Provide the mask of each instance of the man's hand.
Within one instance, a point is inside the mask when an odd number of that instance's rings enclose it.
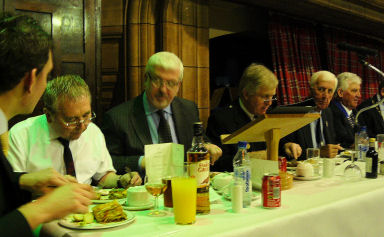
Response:
[[[294,143],[290,142],[285,144],[284,145],[284,149],[286,154],[290,157],[296,159],[301,156],[302,152],[302,149],[299,144]]]
[[[320,150],[320,156],[322,157],[333,158],[337,155],[339,150],[341,150],[345,149],[338,144],[328,144],[326,145],[321,147]]]
[[[137,172],[130,172],[125,174],[120,177],[120,183],[122,187],[126,189],[126,188],[139,185],[142,183],[142,180],[140,176]]]
[[[60,187],[36,200],[35,202],[32,202],[22,206],[18,209],[25,217],[33,230],[35,228],[40,224],[64,217],[71,213],[84,213],[88,212],[88,206],[93,202],[90,200],[95,198],[95,193],[90,185],[82,184],[78,184],[72,183]]]
[[[212,166],[222,155],[222,150],[217,146],[213,144],[209,143],[205,144],[205,146],[210,154],[210,160]]]
[[[37,172],[23,174],[20,178],[19,183],[21,188],[32,192],[37,195],[44,194],[51,192],[55,188],[66,184],[73,183],[77,183],[77,180],[73,177],[68,175],[64,176],[60,174],[52,168],[48,168]]]

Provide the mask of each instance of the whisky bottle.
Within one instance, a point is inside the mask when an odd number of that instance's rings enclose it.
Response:
[[[196,212],[202,214],[207,214],[210,212],[209,191],[209,185],[210,181],[209,177],[210,165],[210,155],[204,145],[203,134],[203,126],[202,122],[197,122],[193,124],[194,135],[192,143],[192,147],[188,150],[187,155],[187,160],[190,164],[191,176],[196,178],[197,184],[197,195],[196,199],[197,201]]]

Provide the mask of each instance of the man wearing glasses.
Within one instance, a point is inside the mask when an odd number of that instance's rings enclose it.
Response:
[[[110,155],[107,150],[104,137],[101,131],[92,121],[96,116],[91,110],[91,95],[88,86],[81,77],[74,75],[65,75],[49,81],[45,92],[43,96],[45,114],[28,119],[17,124],[10,130],[10,144],[9,159],[13,167],[16,172],[32,172],[52,167],[60,173],[70,175],[76,178],[79,183],[89,184],[93,181],[102,187],[111,188],[119,186],[126,186],[130,184],[140,184],[141,180],[137,173],[126,174],[121,177],[116,175]]]
[[[281,153],[291,158],[303,160],[306,159],[305,154],[306,148],[320,148],[320,157],[327,157],[334,158],[338,153],[338,151],[343,149],[339,144],[335,144],[336,142],[332,111],[328,107],[332,99],[338,83],[336,76],[332,73],[328,71],[318,71],[311,76],[310,84],[311,98],[294,105],[303,106],[314,106],[315,110],[321,114],[320,119],[314,121],[291,134],[285,137],[280,141],[281,147]]]
[[[253,63],[245,69],[240,81],[239,88],[240,98],[236,100],[227,108],[219,109],[213,111],[208,121],[207,134],[212,141],[223,149],[223,157],[215,163],[211,170],[220,171],[233,171],[233,158],[237,151],[237,145],[222,145],[220,135],[225,134],[230,134],[234,132],[255,119],[259,116],[264,115],[275,99],[276,90],[278,83],[276,76],[269,69],[262,65]],[[266,146],[265,142],[258,142],[254,143],[251,143],[249,151],[265,150]]]
[[[168,52],[158,52],[150,57],[145,68],[145,91],[137,97],[113,108],[105,114],[102,129],[106,138],[107,146],[112,158],[118,173],[123,172],[127,167],[133,170],[141,170],[145,168],[144,145],[173,142],[184,145],[184,150],[187,151],[191,146],[193,135],[193,123],[199,121],[199,113],[196,104],[191,101],[180,98],[176,96],[179,90],[183,77],[183,65],[181,61],[175,54]],[[214,163],[221,155],[221,149],[211,143],[207,147],[211,155],[211,163]]]

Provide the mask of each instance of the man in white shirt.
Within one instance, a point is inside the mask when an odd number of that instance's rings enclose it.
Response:
[[[137,185],[141,184],[141,179],[136,172],[129,173],[122,176],[116,175],[112,162],[111,157],[106,147],[104,136],[101,131],[95,124],[91,122],[96,116],[91,110],[91,95],[88,86],[81,77],[74,75],[68,75],[56,78],[48,82],[47,88],[43,96],[45,106],[44,110],[45,114],[30,118],[15,125],[10,131],[10,141],[9,160],[16,172],[33,172],[47,168],[52,167],[60,173],[75,176],[79,183],[91,184],[93,179],[99,186],[109,188],[121,186]]]
[[[330,107],[332,111],[336,137],[336,142],[341,144],[342,147],[347,148],[351,148],[354,144],[354,137],[356,124],[355,123],[356,108],[361,98],[360,87],[361,89],[361,78],[357,75],[353,73],[347,72],[343,72],[337,76],[338,84],[335,95],[335,99],[331,102]]]

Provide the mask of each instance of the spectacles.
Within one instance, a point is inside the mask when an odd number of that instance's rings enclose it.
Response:
[[[82,124],[87,125],[93,120],[96,118],[96,114],[93,112],[92,112],[90,117],[84,119],[71,122],[69,122],[63,121],[63,124],[68,128],[74,128],[80,126]]]
[[[151,76],[150,72],[149,74],[148,72],[148,76],[152,83],[152,85],[156,87],[156,88],[160,88],[161,87],[165,84],[166,88],[171,90],[178,86],[179,85],[179,81],[175,82],[177,81],[168,80],[164,80],[159,77],[155,76]]]
[[[272,96],[260,96],[260,99],[261,97],[264,103],[268,103],[272,102],[277,101],[277,97],[275,96],[270,97]]]

